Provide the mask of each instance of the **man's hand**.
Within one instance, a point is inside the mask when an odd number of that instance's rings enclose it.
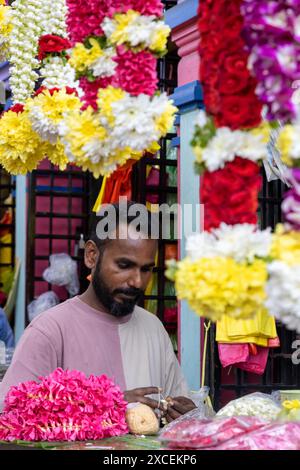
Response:
[[[138,402],[147,405],[153,409],[158,409],[158,408],[163,411],[164,409],[162,404],[159,405],[158,401],[152,399],[148,397],[145,396],[147,395],[158,394],[159,392],[159,388],[157,387],[145,387],[141,388],[138,388],[133,390],[127,391],[124,392],[124,399],[129,403],[133,403]]]
[[[169,397],[167,398],[168,404],[168,409],[165,415],[165,417],[168,423],[169,423],[174,420],[188,412],[192,410],[196,407],[193,401],[185,397],[177,397],[173,398]]]

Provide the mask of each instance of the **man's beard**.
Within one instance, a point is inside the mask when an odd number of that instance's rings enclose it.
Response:
[[[99,258],[96,266],[94,274],[92,278],[92,283],[94,291],[100,303],[108,310],[110,314],[116,317],[122,317],[128,315],[132,313],[137,303],[143,295],[143,291],[139,289],[132,288],[124,289],[116,289],[112,293],[106,283],[103,280],[101,274],[101,262]],[[124,300],[120,302],[116,301],[113,297],[118,294],[122,294],[135,297],[132,299]]]

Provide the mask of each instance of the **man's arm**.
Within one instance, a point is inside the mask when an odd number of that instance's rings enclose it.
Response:
[[[58,362],[57,353],[49,338],[43,332],[36,328],[29,326],[25,331],[15,351],[12,362],[4,377],[3,381],[0,384],[0,411],[2,410],[5,397],[11,386],[16,386],[21,382],[33,380],[37,381],[40,376],[48,375],[59,366]]]

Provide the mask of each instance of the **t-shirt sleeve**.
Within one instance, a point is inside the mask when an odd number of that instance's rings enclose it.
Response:
[[[44,332],[37,328],[29,326],[25,331],[19,342],[14,354],[12,362],[3,379],[3,380],[0,384],[0,411],[3,409],[4,399],[11,386],[16,386],[21,382],[33,380],[37,381],[40,376],[48,375],[59,366],[58,355],[52,341]]]
[[[178,361],[175,355],[171,341],[167,333],[165,331],[166,356],[166,366],[165,391],[168,395],[172,397],[176,397],[180,396],[189,397],[189,390],[185,379],[181,369]]]

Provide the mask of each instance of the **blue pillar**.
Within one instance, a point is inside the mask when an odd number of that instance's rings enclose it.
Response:
[[[17,343],[24,330],[25,326],[26,293],[26,252],[27,230],[27,214],[26,191],[26,176],[20,176],[22,175],[16,177],[16,219],[15,223],[16,227],[16,257],[20,262],[20,271],[15,312],[15,337]]]
[[[179,87],[178,87],[172,97],[179,110],[180,128],[180,134],[179,185],[180,191],[179,202],[181,206],[182,220],[184,222],[187,209],[185,205],[189,205],[195,218],[196,211],[200,210],[199,205],[200,177],[194,173],[194,164],[195,158],[190,143],[194,130],[195,120],[199,109],[203,107],[202,91],[199,81],[195,81]],[[200,388],[201,366],[201,344],[202,344],[200,319],[189,307],[186,301],[180,302],[180,352],[181,366],[188,383],[191,390],[196,390]],[[181,224],[180,245],[181,258],[185,257],[185,242],[183,230],[183,224]],[[193,229],[199,231],[201,227],[195,225]]]

